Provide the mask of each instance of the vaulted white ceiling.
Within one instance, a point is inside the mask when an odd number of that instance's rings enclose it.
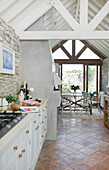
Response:
[[[18,32],[21,37],[21,39],[50,39],[50,43],[51,47],[53,47],[59,43],[62,39],[85,39],[102,53],[106,56],[109,57],[109,0],[41,0],[0,0],[0,17],[4,20],[10,25]],[[25,30],[42,16],[43,16],[44,20],[45,31],[41,32],[33,31],[35,32],[20,32]]]

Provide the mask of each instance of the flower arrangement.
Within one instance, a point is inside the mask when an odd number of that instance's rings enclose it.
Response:
[[[79,88],[78,84],[77,86],[73,85],[71,85],[71,89],[75,91],[78,89],[79,89]]]

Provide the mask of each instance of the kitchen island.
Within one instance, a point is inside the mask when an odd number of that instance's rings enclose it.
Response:
[[[28,114],[5,135],[0,139],[0,169],[3,170],[34,170],[39,155],[47,132],[47,100],[44,100],[42,104],[39,108],[39,111],[36,113],[30,113]]]

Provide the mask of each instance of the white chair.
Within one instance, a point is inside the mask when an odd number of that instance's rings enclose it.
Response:
[[[97,106],[97,107],[101,114],[100,102],[101,104],[101,94],[102,94],[101,90],[96,98],[96,101],[92,101],[92,106]]]
[[[83,99],[81,103],[80,104],[82,109],[81,110],[82,114],[85,113],[90,113],[91,109],[91,99],[89,94],[85,92],[83,95]]]
[[[69,108],[70,110],[70,115],[72,113],[71,108],[71,102],[70,98],[66,97],[62,97],[62,101],[61,112],[62,116],[63,114],[63,110],[64,112],[65,108]]]

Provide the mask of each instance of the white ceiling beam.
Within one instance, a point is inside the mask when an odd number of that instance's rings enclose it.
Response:
[[[19,0],[11,6],[2,14],[2,18],[7,22],[11,22],[18,14],[24,10],[25,10],[25,8],[29,6],[33,1],[36,1],[34,0],[25,0],[21,1],[23,0]]]
[[[88,23],[88,0],[83,0],[85,1],[81,0],[80,1],[80,25],[84,27],[86,27],[86,26]]]
[[[80,0],[77,0],[77,4],[76,9],[75,19],[77,20],[79,13]]]
[[[89,26],[88,26],[90,30],[94,30],[106,16],[109,12],[109,0],[108,0],[104,6],[102,8],[96,15],[89,24]]]
[[[25,30],[30,26],[37,20],[42,16],[50,9],[52,8],[52,4],[51,3],[50,4],[48,0],[44,0],[44,1],[40,3],[40,0],[39,0],[35,1],[35,2],[31,4],[31,6],[26,9],[19,14],[14,20],[10,22],[11,26],[12,26],[16,29]],[[33,10],[34,9],[36,10]]]
[[[63,40],[70,39],[74,40],[77,39],[84,40],[99,39],[109,39],[109,32],[107,31],[95,31],[91,32],[87,31],[82,32],[78,31],[22,31],[24,32],[20,31],[16,33],[19,35],[19,36],[21,40],[50,40],[54,39],[54,40],[58,39]]]
[[[5,11],[12,5],[18,0],[5,0],[5,3],[4,0],[0,0],[0,15]]]
[[[53,6],[55,7],[55,8],[64,19],[73,30],[76,30],[78,28],[79,24],[72,16],[68,11],[63,5],[60,1],[61,0],[54,0]]]

